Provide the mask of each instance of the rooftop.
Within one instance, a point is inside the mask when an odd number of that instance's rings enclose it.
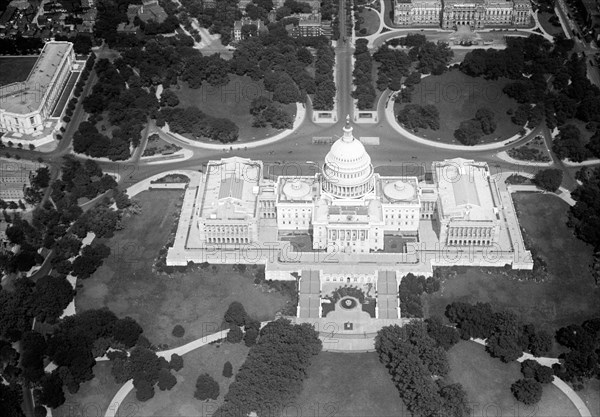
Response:
[[[53,41],[45,44],[43,49],[28,77],[24,82],[20,82],[9,84],[3,87],[0,96],[0,105],[2,109],[9,112],[25,114],[37,111],[43,102],[43,99],[63,59],[72,49],[72,43],[63,41]]]
[[[383,203],[394,203],[398,202],[420,204],[418,190],[418,179],[415,177],[389,177],[383,176],[378,179],[376,187],[377,195]]]
[[[440,207],[442,216],[465,220],[478,221],[485,221],[496,220],[495,204],[493,196],[493,182],[489,180],[489,171],[486,163],[477,162],[459,158],[433,163],[438,188]]]
[[[217,219],[242,219],[256,215],[259,184],[262,174],[262,163],[244,158],[233,157],[231,158],[224,158],[219,161],[212,161],[208,164],[204,181],[205,187],[199,198],[199,217]]]

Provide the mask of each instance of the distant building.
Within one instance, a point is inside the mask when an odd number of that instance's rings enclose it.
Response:
[[[262,31],[266,29],[265,25],[263,23],[260,19],[253,20],[248,17],[243,17],[242,19],[234,22],[233,33],[233,40],[236,42],[241,41],[243,37],[242,34],[242,30],[243,26],[250,25],[254,25],[257,27],[257,31]]]
[[[412,25],[435,26],[439,26],[441,18],[442,4],[441,0],[396,0],[395,4],[394,21],[395,25]]]
[[[300,2],[309,4],[311,6],[312,12],[319,12],[320,10],[321,0],[303,0]],[[284,6],[285,0],[273,0],[273,3],[275,10]],[[240,0],[243,1],[245,0]]]
[[[310,14],[302,14],[298,15],[299,19],[298,25],[296,28],[296,32],[292,35],[299,37],[306,37],[319,36],[322,34],[321,15],[320,13],[314,13]]]
[[[147,22],[153,20],[161,24],[168,16],[164,9],[159,5],[157,0],[143,0],[143,4],[131,4],[128,6],[127,15],[130,23],[132,23],[136,16],[140,18],[142,21]]]
[[[75,56],[72,43],[53,41],[45,44],[33,68],[25,81],[10,84],[3,87],[0,96],[0,132],[13,132],[28,134],[43,130],[44,124],[50,116],[63,88],[71,73],[71,69],[75,60]]]
[[[404,0],[394,0],[394,24],[401,26],[441,26],[445,29],[453,29],[459,26],[468,26],[472,29],[481,29],[485,27],[504,26],[526,26],[530,24],[532,11],[530,0]]]

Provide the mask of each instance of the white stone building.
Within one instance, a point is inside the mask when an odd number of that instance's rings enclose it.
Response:
[[[53,41],[45,44],[37,60],[26,81],[14,83],[3,86],[0,90],[0,132],[15,132],[21,134],[31,135],[44,129],[44,124],[50,116],[70,75],[75,58],[73,43]]]
[[[459,26],[468,26],[474,29],[480,29],[492,26],[526,26],[530,24],[532,11],[530,0],[394,0],[394,24],[401,26],[431,26],[441,26],[446,29],[453,29]]]

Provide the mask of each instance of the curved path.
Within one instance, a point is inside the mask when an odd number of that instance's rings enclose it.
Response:
[[[306,104],[302,103],[296,103],[296,114],[292,128],[283,131],[273,136],[263,139],[245,143],[219,144],[208,143],[191,140],[179,134],[170,131],[167,125],[163,128],[157,128],[158,134],[164,139],[172,143],[190,148],[221,151],[236,150],[243,150],[249,148],[254,148],[274,143],[287,137],[298,130],[303,123],[307,112]]]
[[[226,337],[230,329],[226,329],[200,338],[179,347],[163,351],[156,352],[158,357],[162,357],[169,361],[172,355],[176,354],[181,356],[194,350],[216,341],[226,338]],[[134,388],[132,380],[130,379],[122,386],[112,399],[104,417],[116,417],[118,412],[119,407],[132,389]],[[104,357],[95,359],[98,361],[108,360],[105,355]],[[261,322],[261,328],[265,326],[270,321]]]
[[[556,376],[555,375],[552,384],[562,391],[569,399],[577,409],[581,416],[582,417],[592,417],[590,410],[581,398],[566,382]],[[525,360],[531,359],[545,366],[552,366],[552,364],[559,362],[557,358],[541,357],[536,357],[530,354],[525,353],[516,361],[521,362]],[[482,339],[471,339],[472,341],[486,347],[486,341]]]

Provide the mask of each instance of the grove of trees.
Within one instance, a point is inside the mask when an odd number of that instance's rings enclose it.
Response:
[[[426,323],[414,321],[401,327],[397,325],[387,326],[381,329],[376,336],[375,347],[381,361],[388,369],[403,401],[410,412],[415,415],[438,416],[451,416],[456,417],[468,415],[469,407],[466,393],[460,384],[449,384],[445,379],[449,371],[449,365],[445,350],[440,346],[429,336]]]
[[[227,416],[247,415],[253,411],[260,415],[266,415],[280,409],[283,405],[292,403],[302,390],[302,384],[313,356],[317,355],[321,350],[322,344],[318,337],[317,331],[309,324],[294,325],[283,318],[269,323],[261,329],[259,338],[257,343],[251,347],[246,360],[237,373],[235,380],[230,386],[223,403],[217,411],[218,415]]]

